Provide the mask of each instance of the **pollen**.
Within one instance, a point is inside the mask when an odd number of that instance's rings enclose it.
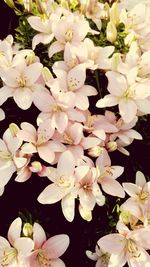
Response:
[[[18,78],[16,78],[18,84],[19,85],[17,86],[22,88],[26,86],[26,77],[25,76],[21,76]]]
[[[65,33],[64,35],[65,39],[66,42],[70,42],[72,40],[73,36],[73,31],[70,29],[68,29]]]

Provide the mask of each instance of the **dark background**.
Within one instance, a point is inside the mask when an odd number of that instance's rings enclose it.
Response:
[[[88,249],[94,250],[96,242],[105,231],[109,231],[110,228],[108,216],[112,216],[115,221],[117,218],[115,213],[112,213],[113,206],[115,205],[116,198],[109,197],[107,203],[107,207],[95,207],[93,214],[93,219],[90,223],[85,221],[79,216],[78,209],[78,204],[76,208],[76,215],[74,220],[71,224],[64,218],[61,209],[60,202],[52,205],[42,205],[37,202],[37,197],[48,184],[47,178],[41,178],[35,175],[25,183],[18,183],[14,182],[14,176],[8,184],[2,197],[0,197],[0,209],[1,213],[0,222],[0,235],[6,236],[8,228],[11,222],[21,213],[28,217],[31,212],[33,219],[39,222],[50,236],[57,234],[64,233],[69,234],[71,241],[70,246],[62,258],[66,264],[66,267],[94,267],[96,263],[88,259],[85,254],[85,250]],[[140,127],[140,132],[144,137],[144,141],[135,141],[129,148],[131,155],[130,157],[125,156],[118,152],[111,153],[112,159],[112,165],[121,165],[125,167],[125,171],[119,181],[129,181],[134,182],[136,170],[142,170],[148,178],[150,171],[149,172],[150,156],[149,151],[150,141],[150,125],[149,121],[142,121]],[[38,110],[33,106],[26,111],[20,110],[12,100],[8,100],[3,106],[6,113],[6,119],[0,123],[0,138],[11,122],[15,122],[19,125],[22,121],[27,121],[35,124],[36,118],[38,114]],[[0,38],[2,39],[12,32],[14,35],[14,29],[18,24],[18,18],[11,9],[7,7],[3,0],[0,0]]]

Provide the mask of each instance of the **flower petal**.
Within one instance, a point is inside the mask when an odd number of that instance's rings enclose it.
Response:
[[[50,238],[46,241],[42,247],[43,250],[45,251],[49,258],[54,259],[56,259],[61,256],[65,252],[69,245],[69,239],[68,235],[62,234],[58,235],[56,235]]]
[[[33,241],[35,242],[35,246],[34,249],[36,249],[41,248],[41,247],[46,240],[46,235],[44,230],[41,225],[35,222],[33,226]]]
[[[12,246],[14,246],[15,240],[18,240],[16,239],[20,238],[22,223],[22,221],[20,217],[19,217],[15,219],[11,224],[8,231],[8,239]]]

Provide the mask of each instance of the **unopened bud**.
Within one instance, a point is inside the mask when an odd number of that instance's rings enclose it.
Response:
[[[97,146],[90,148],[88,151],[88,155],[92,157],[96,157],[100,156],[103,152],[103,148],[99,146]]]
[[[83,207],[80,205],[79,206],[79,211],[82,218],[87,221],[91,221],[92,219],[92,214],[91,210],[88,210]]]
[[[43,67],[42,72],[42,76],[45,82],[46,83],[50,81],[52,78],[53,80],[53,76],[50,71],[47,67]]]
[[[24,0],[23,3],[24,7],[27,12],[31,12],[32,10],[32,0]]]
[[[111,141],[107,143],[106,146],[107,150],[110,152],[112,152],[116,150],[117,148],[117,143],[115,141]]]
[[[33,226],[29,223],[25,223],[23,227],[23,232],[24,236],[29,237],[31,237],[33,233]]]
[[[121,62],[121,54],[119,53],[114,53],[111,59],[111,68],[113,71],[117,71],[118,66]]]
[[[35,173],[41,172],[42,170],[42,166],[40,162],[36,161],[34,161],[33,163],[32,161],[30,168],[29,166],[30,170],[31,171]]]
[[[9,125],[9,129],[13,137],[16,137],[19,130],[20,130],[18,126],[14,123],[12,123]]]
[[[125,45],[129,46],[130,47],[133,41],[134,42],[136,40],[136,36],[134,32],[130,32],[126,37],[124,41]]]
[[[35,63],[35,57],[36,59],[35,54],[32,50],[27,56],[26,59],[26,64],[29,65],[33,63]]]
[[[117,31],[114,23],[110,21],[107,25],[106,34],[107,40],[112,43],[114,43],[116,41],[117,35]]]
[[[110,21],[111,21],[117,26],[118,25],[120,21],[119,16],[119,12],[118,3],[114,2],[116,3],[113,3],[112,7],[110,9],[110,14],[109,12],[110,16]]]
[[[4,0],[7,5],[11,8],[15,8],[15,5],[13,0]]]

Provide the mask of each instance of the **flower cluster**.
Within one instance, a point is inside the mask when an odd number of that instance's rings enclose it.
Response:
[[[23,267],[30,267],[37,266],[41,267],[45,266],[49,266],[53,267],[58,266],[65,266],[64,262],[59,258],[66,250],[69,244],[69,237],[64,234],[56,235],[46,240],[46,235],[44,230],[40,224],[35,222],[33,226],[29,223],[22,223],[21,217],[17,217],[11,224],[8,231],[8,240],[1,236],[0,237],[0,266]]]
[[[149,234],[149,185],[141,173],[137,174],[136,184],[126,183],[120,184],[116,179],[125,171],[123,166],[113,165],[111,158],[111,153],[116,150],[124,154],[129,155],[127,148],[135,139],[142,140],[142,135],[134,129],[141,116],[150,114],[150,66],[149,59],[150,49],[149,45],[150,33],[149,19],[150,15],[150,1],[145,1],[132,7],[127,10],[127,0],[112,4],[104,3],[95,0],[85,1],[65,0],[58,3],[53,0],[44,1],[22,1],[26,16],[26,22],[32,34],[32,47],[24,46],[20,41],[19,45],[11,35],[0,41],[0,76],[2,84],[0,91],[0,106],[4,104],[8,98],[12,98],[18,107],[24,111],[32,107],[40,110],[34,126],[29,122],[25,121],[18,125],[13,122],[8,127],[0,141],[0,195],[4,194],[4,188],[15,173],[15,182],[26,182],[35,172],[38,176],[47,177],[50,183],[38,196],[38,201],[43,204],[52,204],[60,201],[63,214],[69,222],[73,221],[75,214],[75,204],[77,199],[79,212],[82,218],[88,221],[92,221],[92,212],[96,204],[100,206],[104,205],[107,194],[124,199],[126,191],[131,197],[120,206],[122,212],[117,226],[118,234],[111,234],[100,239],[94,255],[87,251],[88,256],[97,261],[96,267],[108,266],[113,267],[121,267],[127,262],[131,267],[138,266],[138,262],[143,263],[150,262],[149,256],[145,249],[150,249],[148,238]],[[2,246],[2,266],[14,262],[16,267],[21,261],[29,266],[43,266],[64,265],[58,257],[62,255],[69,243],[68,239],[65,235],[51,238],[47,241],[43,230],[40,225],[36,223],[31,228],[32,234],[20,238],[21,222],[19,218],[9,227],[8,238],[12,248],[7,241],[1,238]],[[130,213],[128,224],[124,222],[122,215],[125,211]],[[38,54],[38,48],[42,46],[46,53],[46,62],[42,55]],[[9,6],[19,13],[14,1],[6,0]],[[8,119],[1,107],[0,112],[0,120]],[[107,88],[103,85],[101,77],[105,77]],[[17,232],[14,227],[15,223],[19,224]]]
[[[150,250],[150,228],[149,224],[150,208],[150,182],[146,182],[146,180],[142,172],[138,171],[136,174],[136,184],[130,183],[122,183],[125,190],[130,197],[121,205],[120,209],[120,213],[119,220],[116,226],[117,233],[107,234],[109,235],[104,236],[97,241],[96,251],[93,253],[90,251],[86,251],[87,256],[91,259],[97,261],[96,267],[101,266],[105,267],[109,266],[113,267],[118,266],[123,267],[127,261],[129,266],[143,266],[148,267],[150,263],[150,256],[146,250]]]

